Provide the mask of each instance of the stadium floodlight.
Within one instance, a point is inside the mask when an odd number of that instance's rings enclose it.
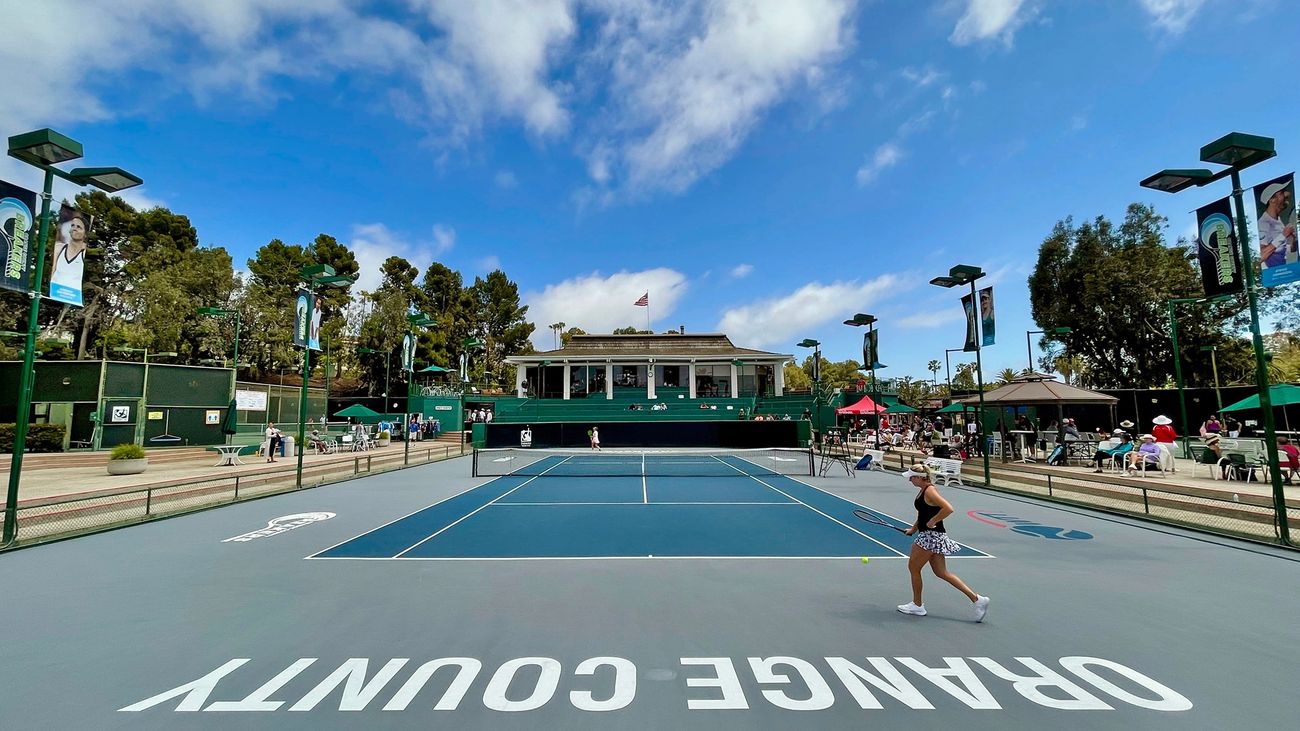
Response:
[[[83,157],[82,144],[50,129],[47,128],[9,137],[8,142],[8,155],[36,167],[46,167]]]
[[[97,167],[95,168],[76,168],[70,171],[66,177],[73,182],[83,185],[90,185],[108,193],[114,193],[143,184],[143,179],[118,167]]]
[[[1179,192],[1190,187],[1203,185],[1215,179],[1214,174],[1208,169],[1166,169],[1152,175],[1142,181],[1139,186],[1164,192],[1173,193]]]
[[[1274,139],[1266,137],[1235,132],[1226,135],[1202,147],[1200,151],[1200,161],[1243,169],[1276,156]]]

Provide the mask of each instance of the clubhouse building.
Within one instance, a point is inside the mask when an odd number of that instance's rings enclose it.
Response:
[[[793,361],[793,355],[736,347],[725,334],[665,334],[625,335],[600,334],[574,335],[561,349],[507,357],[506,362],[517,367],[515,389],[517,397],[552,399],[628,399],[664,400],[672,398],[731,398],[784,395],[783,365]]]

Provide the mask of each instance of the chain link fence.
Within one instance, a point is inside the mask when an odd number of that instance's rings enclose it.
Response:
[[[17,508],[17,539],[10,548],[79,535],[261,497],[295,491],[297,487],[296,468],[209,478],[176,485],[103,491],[74,497],[32,501]],[[308,488],[458,457],[468,453],[465,444],[436,444],[414,447],[407,453],[403,450],[356,453],[349,458],[305,465],[302,471],[302,488]]]

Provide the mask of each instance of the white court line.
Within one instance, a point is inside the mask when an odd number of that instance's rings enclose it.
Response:
[[[395,555],[394,558],[400,558],[406,553],[439,535],[499,500],[509,495],[568,461],[570,457],[566,458],[551,466],[512,489],[465,515],[434,533]]]
[[[452,499],[486,486],[509,475],[501,475],[488,480],[480,485],[473,486],[423,507],[376,527],[368,529],[359,534],[321,550],[315,554],[305,557],[305,560],[316,559],[319,555],[351,541],[381,529]]]
[[[637,506],[642,507],[647,504],[623,501],[617,502],[524,502],[506,501],[504,502],[497,502],[486,507],[537,506],[611,505]],[[658,501],[652,505],[719,505],[798,506],[800,503],[785,501],[781,502],[775,501],[731,502],[703,501]]]
[[[715,455],[715,459],[731,468],[737,472],[748,477],[796,502],[830,520],[902,557],[906,555],[905,554],[835,518],[822,511],[767,483],[753,475],[749,475],[733,465],[724,461]],[[749,462],[758,468],[762,466]]]
[[[789,475],[782,475],[785,477],[800,484],[841,500],[845,501],[874,513],[888,517],[901,523],[906,523],[902,519],[866,505],[857,503],[846,497],[836,494],[812,484]],[[976,556],[948,556],[947,559],[986,558],[996,558],[996,556],[974,547],[957,541],[958,544],[973,551],[977,552],[982,555]]]
[[[648,504],[648,497],[646,476],[645,457],[644,452],[641,456],[641,474],[643,490],[643,504]]]
[[[529,557],[340,557],[322,557],[315,560],[332,561],[478,561],[646,561],[672,560],[695,561],[699,560],[722,561],[762,561],[766,560],[781,561],[860,561],[861,556],[852,556],[623,556]],[[901,556],[871,556],[871,560],[902,560],[908,557]]]

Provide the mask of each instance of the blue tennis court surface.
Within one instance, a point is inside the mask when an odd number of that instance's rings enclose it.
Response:
[[[716,456],[717,470],[697,475],[657,474],[653,456],[641,475],[596,476],[598,457],[549,456],[534,464],[528,475],[505,475],[332,547],[311,557],[327,559],[419,559],[430,560],[571,558],[902,558],[910,551],[911,538],[893,530],[861,521],[851,512],[861,506],[736,456]],[[987,557],[986,553],[964,546],[959,557]],[[911,520],[879,514],[893,524],[905,528]]]

